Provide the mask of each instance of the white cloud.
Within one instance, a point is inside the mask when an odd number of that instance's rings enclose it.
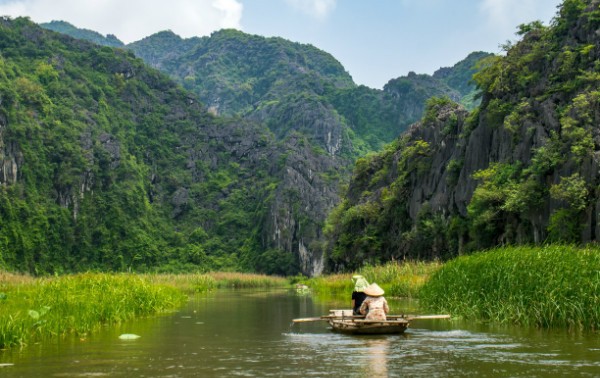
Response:
[[[243,10],[243,6],[240,0],[114,0],[5,0],[0,2],[0,15],[19,16],[28,16],[35,22],[48,22],[54,20],[61,20],[69,22],[78,27],[90,29],[105,34],[114,34],[125,42],[132,42],[160,31],[169,29],[183,37],[187,37],[207,35],[216,30],[224,28],[232,28],[241,29],[240,23]]]
[[[523,23],[527,23],[539,19],[540,10],[545,9],[549,9],[547,0],[484,0],[480,3],[479,10],[486,20],[488,28],[497,30],[499,34],[505,34],[508,32],[515,32],[518,25]],[[540,19],[547,24],[550,19]]]
[[[336,0],[286,0],[287,3],[296,9],[308,15],[317,19],[324,19],[335,9],[336,5]]]

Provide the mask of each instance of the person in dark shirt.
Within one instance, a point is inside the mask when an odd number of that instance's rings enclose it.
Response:
[[[361,315],[359,310],[364,300],[367,296],[364,291],[369,285],[366,279],[361,275],[353,275],[352,279],[355,285],[352,294],[352,307],[354,315]]]

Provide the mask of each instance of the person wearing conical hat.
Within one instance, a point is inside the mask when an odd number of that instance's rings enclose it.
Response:
[[[366,320],[387,320],[386,315],[389,311],[389,308],[387,302],[383,296],[384,290],[375,283],[371,283],[363,292],[368,296],[363,302],[359,310],[360,313],[364,315],[366,314]]]
[[[369,285],[368,281],[361,275],[355,275],[351,278],[355,285],[352,294],[352,307],[354,315],[360,315],[359,309],[362,303],[367,296],[364,291]]]

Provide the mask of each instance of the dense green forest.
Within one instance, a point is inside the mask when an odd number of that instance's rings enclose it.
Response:
[[[100,45],[111,47],[123,47],[125,44],[114,35],[110,35],[104,36],[97,32],[87,29],[80,29],[67,22],[61,21],[52,21],[52,22],[40,24],[44,28],[68,35],[78,39],[82,39],[90,41]]]
[[[353,160],[367,152],[379,150],[383,145],[390,142],[410,125],[422,116],[426,99],[432,96],[447,96],[472,105],[476,89],[471,79],[477,62],[490,54],[480,52],[471,54],[453,67],[441,68],[433,76],[412,74],[393,79],[381,90],[356,85],[340,63],[329,54],[310,45],[294,43],[281,38],[267,38],[234,30],[221,30],[208,37],[183,39],[169,31],[161,32],[126,46],[150,65],[168,74],[201,99],[214,113],[247,117],[265,122],[278,138],[285,138],[292,129],[310,137],[311,143],[319,145],[329,152],[333,150]],[[318,132],[325,125],[314,125],[316,103],[326,114],[320,114],[332,120],[329,124],[336,124],[350,140],[343,141],[339,151]],[[286,117],[290,113],[296,114],[295,118]]]
[[[268,132],[248,121],[217,119],[209,114],[195,97],[158,72],[148,68],[128,51],[103,47],[44,30],[24,18],[12,20],[4,18],[0,24],[0,154],[2,161],[0,172],[0,264],[5,268],[37,273],[88,270],[143,270],[158,266],[179,268],[188,265],[204,270],[215,269],[260,270],[294,269],[293,258],[262,250],[256,231],[265,212],[264,205],[274,190],[274,179],[280,170],[282,152]]]
[[[600,26],[600,6],[597,1],[565,0],[551,25],[547,27],[538,22],[522,25],[517,29],[522,41],[506,45],[506,56],[490,56],[481,63],[482,69],[473,78],[482,92],[482,104],[470,113],[448,97],[429,99],[423,120],[380,152],[358,160],[348,191],[329,218],[327,226],[329,264],[335,269],[354,268],[362,264],[405,259],[446,259],[465,252],[501,245],[556,242],[584,243],[597,241],[600,234],[597,218],[599,176],[597,154],[600,138],[597,125],[600,119],[599,85],[600,43],[597,31]]]
[[[151,43],[144,50],[167,66],[179,62],[162,57],[166,51],[195,51],[202,58],[220,62],[210,74],[196,73],[207,79],[188,89],[185,79],[179,85],[144,64],[125,49],[107,47],[117,39],[55,21],[44,26],[81,39],[75,39],[42,29],[28,20],[3,18],[0,29],[1,82],[0,183],[0,264],[3,268],[41,274],[87,270],[180,271],[235,270],[285,274],[322,272],[322,229],[325,217],[338,201],[339,188],[347,180],[354,158],[390,140],[416,118],[427,93],[456,93],[439,79],[411,74],[406,80],[412,90],[402,92],[403,84],[381,91],[355,85],[336,59],[312,47],[225,30],[208,38],[184,40],[166,32],[150,38],[166,39],[165,45]],[[201,97],[203,84],[209,93],[223,87],[235,90],[219,92],[233,110],[230,118],[212,115],[223,112]],[[261,99],[250,108],[238,97],[243,83],[265,77],[264,83],[250,86],[251,95]],[[266,66],[252,72],[250,62],[263,59],[261,54],[275,54],[279,59],[265,60]],[[413,91],[423,98],[410,102],[411,116],[405,116],[405,97]],[[200,42],[211,45],[209,49],[191,45]],[[179,48],[167,40],[184,43]],[[255,50],[239,48],[255,44]]]
[[[164,31],[122,48],[105,47],[119,40],[63,23],[51,23],[61,34],[43,29],[28,20],[3,18],[0,27],[0,265],[9,269],[41,273],[88,270],[235,270],[287,274],[353,269],[363,264],[406,259],[445,259],[466,252],[504,244],[596,241],[600,231],[596,214],[599,178],[596,154],[600,140],[596,125],[600,117],[598,87],[600,10],[596,0],[565,0],[550,27],[537,22],[519,26],[520,42],[505,44],[506,56],[473,53],[463,61],[429,75],[412,73],[389,81],[381,91],[357,85],[334,57],[311,46],[224,29],[208,37],[185,39]]]

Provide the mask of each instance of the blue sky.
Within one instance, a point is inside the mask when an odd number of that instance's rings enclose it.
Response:
[[[516,39],[515,32],[519,24],[539,19],[547,25],[555,15],[561,0],[168,0],[0,0],[0,15],[29,16],[34,22],[47,22],[53,20],[65,20],[79,27],[91,29],[104,34],[114,34],[125,42],[131,42],[168,28],[183,37],[202,36],[222,28],[236,28],[248,33],[266,36],[277,36],[301,43],[309,43],[330,53],[343,64],[357,83],[380,89],[389,80],[413,71],[420,73],[431,73],[441,66],[451,66],[473,51],[500,52],[499,44]]]

